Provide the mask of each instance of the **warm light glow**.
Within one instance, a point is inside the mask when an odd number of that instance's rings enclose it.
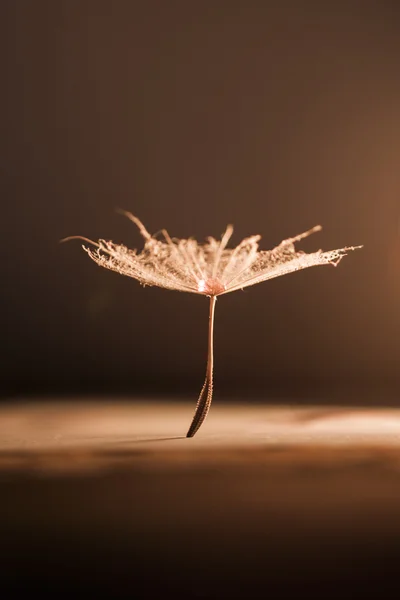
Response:
[[[212,278],[208,278],[207,280],[201,279],[198,283],[198,291],[203,293],[209,296],[215,296],[219,295],[225,291],[225,287],[218,279]]]

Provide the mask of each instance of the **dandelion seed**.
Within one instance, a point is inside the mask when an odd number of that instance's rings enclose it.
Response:
[[[187,437],[193,437],[205,420],[211,405],[213,393],[213,336],[215,308],[217,297],[296,271],[314,266],[329,264],[336,266],[348,252],[363,246],[353,246],[324,252],[320,250],[309,254],[295,250],[295,243],[320,230],[319,225],[295,237],[284,240],[274,249],[267,251],[258,251],[259,234],[246,238],[234,249],[228,249],[227,245],[234,229],[230,224],[219,242],[211,236],[203,245],[192,239],[175,239],[170,237],[167,231],[162,231],[163,241],[150,234],[138,218],[129,212],[119,211],[136,224],[145,242],[143,250],[139,253],[124,246],[101,239],[96,242],[80,236],[74,236],[61,240],[79,239],[88,243],[91,247],[82,246],[92,260],[101,266],[138,280],[142,285],[161,287],[167,289],[204,295],[210,298],[208,343],[208,356],[205,382],[199,396],[192,422],[187,433]]]

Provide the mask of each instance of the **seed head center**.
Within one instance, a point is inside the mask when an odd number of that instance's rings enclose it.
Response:
[[[220,294],[225,291],[225,287],[222,282],[215,278],[209,278],[205,279],[199,280],[198,285],[198,291],[206,295],[213,296]]]

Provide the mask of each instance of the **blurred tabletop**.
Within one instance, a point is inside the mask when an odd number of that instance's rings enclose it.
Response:
[[[328,592],[368,593],[378,597],[396,580],[400,555],[400,409],[282,404],[215,403],[207,419],[194,439],[185,438],[193,413],[193,405],[168,399],[89,400],[76,398],[69,400],[26,401],[16,400],[0,404],[0,491],[1,579],[9,597],[26,589],[55,594],[68,589],[103,594],[114,598],[168,596],[191,598],[260,597],[301,591],[325,598]]]

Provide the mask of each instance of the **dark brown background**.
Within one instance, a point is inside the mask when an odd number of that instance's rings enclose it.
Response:
[[[393,0],[300,1],[222,0],[2,0],[0,6],[1,74],[1,243],[0,378],[3,416],[14,416],[2,441],[0,480],[0,590],[10,599],[6,587],[53,598],[77,598],[84,585],[87,597],[136,598],[257,598],[304,597],[328,598],[365,597],[390,598],[398,587],[400,544],[398,454],[391,427],[382,432],[382,446],[366,445],[364,450],[349,438],[345,451],[305,443],[291,446],[267,440],[269,419],[253,421],[260,440],[248,433],[251,451],[243,452],[242,426],[231,429],[232,446],[219,455],[211,449],[212,429],[204,429],[191,447],[189,439],[174,440],[182,451],[182,469],[164,433],[154,440],[154,422],[146,417],[144,424],[153,437],[135,444],[140,421],[127,417],[125,437],[108,424],[96,430],[92,417],[79,418],[81,403],[71,407],[75,418],[65,437],[51,427],[52,410],[61,410],[60,423],[67,424],[62,403],[24,405],[14,397],[104,394],[110,398],[110,414],[119,414],[116,394],[165,396],[165,412],[157,411],[159,431],[177,426],[167,397],[188,399],[178,410],[185,415],[201,387],[205,362],[208,307],[206,299],[147,287],[96,267],[75,243],[59,245],[60,238],[76,234],[140,245],[141,239],[130,222],[115,214],[116,206],[135,212],[153,233],[165,227],[176,237],[220,235],[229,221],[235,225],[234,243],[259,232],[265,249],[320,222],[325,230],[302,244],[305,251],[361,244],[366,247],[345,259],[338,268],[311,269],[224,297],[218,302],[216,326],[216,399],[231,398],[314,402],[398,404],[400,349],[400,4]],[[88,439],[108,467],[96,473],[86,473]],[[238,418],[237,405],[215,404]],[[49,460],[68,469],[47,474]],[[50,446],[40,447],[41,427]]]
[[[176,393],[200,386],[204,371],[208,307],[205,299],[156,289],[141,289],[136,282],[95,267],[76,243],[58,245],[59,238],[73,234],[112,239],[136,248],[143,242],[131,223],[113,212],[119,206],[137,214],[152,233],[166,227],[176,237],[220,235],[229,221],[235,225],[234,241],[259,232],[265,249],[320,222],[325,228],[301,246],[308,251],[364,243],[365,248],[345,259],[338,269],[312,269],[224,297],[218,304],[216,327],[216,372],[218,394],[253,393],[263,396],[291,386],[297,393],[333,382],[370,382],[396,387],[400,350],[400,239],[399,235],[400,153],[400,26],[397,3],[381,0],[374,2],[237,2],[37,0],[7,0],[0,5],[4,66],[2,81],[2,246],[1,374],[4,393],[139,391]]]

